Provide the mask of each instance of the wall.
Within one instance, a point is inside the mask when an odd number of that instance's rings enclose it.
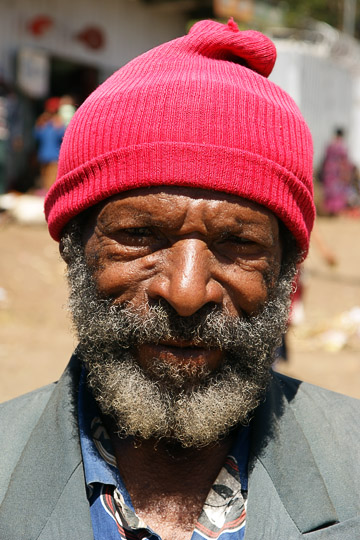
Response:
[[[33,127],[37,117],[42,113],[44,100],[52,94],[57,95],[72,94],[77,105],[104,79],[135,56],[163,42],[184,34],[186,22],[185,4],[180,1],[153,5],[137,0],[0,0],[0,77],[11,83],[16,83],[16,88],[22,90],[16,95],[16,122],[12,119],[12,126],[17,125],[22,144],[9,152],[8,189],[23,191],[36,187],[39,170],[35,157],[36,149],[33,137]],[[85,29],[95,27],[103,38],[95,48],[77,37]],[[192,0],[186,0],[188,8]]]
[[[166,4],[152,5],[135,0],[0,0],[0,65],[6,74],[11,73],[14,54],[20,47],[29,46],[42,49],[53,55],[61,56],[78,62],[101,67],[106,75],[135,56],[154,46],[184,33],[186,19],[176,2],[170,9]],[[104,46],[96,50],[90,48],[74,36],[86,28],[95,26],[101,28],[106,40]],[[54,25],[41,35],[35,36],[27,29],[30,22],[40,15],[51,17]]]
[[[347,140],[351,156],[355,163],[360,163],[360,128],[354,120],[354,114],[356,106],[355,92],[357,87],[358,99],[358,119],[360,115],[360,84],[355,85],[357,79],[353,71],[341,65],[341,63],[323,55],[319,55],[315,48],[298,42],[288,43],[280,41],[276,43],[278,54],[278,58],[273,72],[269,78],[286,90],[293,98],[299,107],[307,122],[313,135],[314,145],[314,163],[315,169],[320,165],[326,145],[331,138],[335,127],[343,127],[347,134]]]

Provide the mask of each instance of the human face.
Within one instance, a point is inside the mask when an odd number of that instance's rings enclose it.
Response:
[[[182,317],[189,317],[205,306],[221,308],[233,317],[245,317],[256,313],[268,299],[268,292],[275,284],[280,271],[281,249],[277,219],[269,210],[237,196],[191,188],[162,187],[136,190],[112,197],[96,207],[88,219],[84,233],[85,255],[90,266],[99,292],[103,297],[113,297],[114,303],[130,304],[136,308],[142,308],[162,301],[169,305]],[[132,352],[137,361],[145,370],[152,358],[156,356],[169,363],[192,363],[215,371],[224,360],[224,352],[219,349],[210,349],[179,340],[137,345]]]

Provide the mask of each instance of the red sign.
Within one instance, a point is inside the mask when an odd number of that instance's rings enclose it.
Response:
[[[42,36],[51,29],[54,23],[52,18],[46,15],[39,15],[30,20],[27,26],[29,32],[36,36]]]
[[[105,44],[105,37],[103,31],[97,27],[90,27],[85,28],[75,36],[78,40],[91,49],[96,50],[103,48]]]

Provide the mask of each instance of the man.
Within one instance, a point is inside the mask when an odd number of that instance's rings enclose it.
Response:
[[[163,45],[130,62],[96,90],[76,113],[66,132],[60,156],[58,179],[48,194],[45,206],[50,233],[60,244],[61,253],[68,266],[71,309],[80,345],[59,383],[2,405],[1,480],[0,537],[8,540],[109,539],[265,539],[287,540],[303,538],[354,540],[360,531],[357,401],[271,373],[273,353],[286,327],[292,283],[298,262],[306,256],[314,215],[311,178],[311,138],[307,127],[292,99],[267,79],[276,58],[273,43],[257,32],[239,32],[236,25],[202,21],[194,26],[188,35]]]

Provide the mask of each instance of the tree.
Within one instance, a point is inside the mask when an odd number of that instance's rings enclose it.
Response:
[[[271,3],[282,8],[284,13],[285,24],[292,27],[303,27],[308,25],[309,20],[313,19],[323,21],[338,29],[342,29],[343,21],[343,14],[344,0],[295,0],[283,1],[271,0]]]

